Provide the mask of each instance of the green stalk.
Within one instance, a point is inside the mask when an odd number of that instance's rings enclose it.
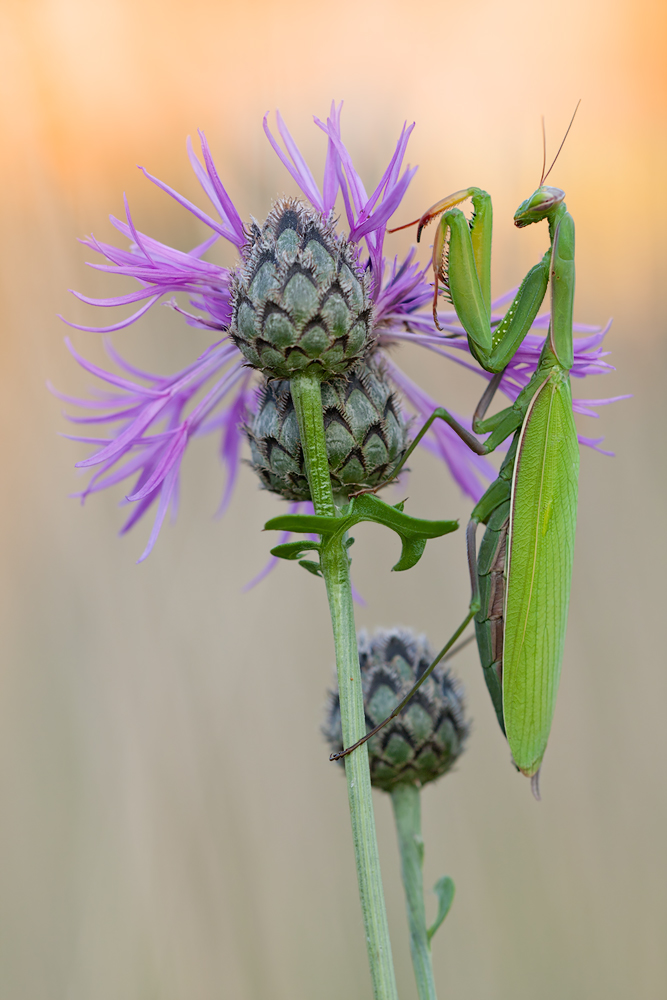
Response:
[[[367,747],[364,745],[346,758],[346,777],[359,889],[375,1000],[398,1000],[382,883],[372,801]],[[365,734],[365,719],[347,549],[343,538],[321,544],[320,562],[327,590],[335,644],[343,738],[345,747],[355,742]],[[297,417],[310,489],[316,514],[337,516],[331,485],[325,441],[320,381],[313,375],[303,374],[291,379],[290,386]]]
[[[420,790],[415,784],[400,784],[395,787],[391,793],[397,831],[410,934],[411,953],[419,1000],[437,1000],[432,965],[430,944],[426,924],[422,874],[424,847],[421,832],[421,811]]]

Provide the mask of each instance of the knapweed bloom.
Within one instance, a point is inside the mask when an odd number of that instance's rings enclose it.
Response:
[[[75,292],[83,302],[103,307],[138,305],[131,317],[102,328],[72,325],[79,329],[108,334],[131,325],[162,299],[183,316],[187,324],[210,332],[212,344],[183,370],[167,377],[140,370],[118,355],[107,338],[106,347],[116,372],[94,366],[68,345],[77,362],[104,386],[89,399],[59,397],[88,413],[67,418],[86,427],[87,433],[73,438],[93,446],[93,453],[77,465],[93,473],[80,498],[130,480],[123,502],[132,508],[121,532],[127,532],[152,506],[157,509],[143,560],[152,550],[168,510],[176,507],[182,458],[191,438],[214,434],[227,475],[220,513],[230,501],[241,460],[246,425],[252,427],[259,400],[267,398],[264,381],[251,366],[268,367],[272,376],[284,379],[307,365],[318,369],[324,378],[339,375],[364,358],[380,368],[414,412],[417,427],[443,399],[434,400],[400,370],[390,349],[402,341],[410,341],[486,375],[469,357],[466,340],[453,312],[440,314],[440,326],[460,338],[448,339],[432,323],[430,269],[417,261],[414,248],[401,260],[384,255],[388,224],[397,211],[417,168],[403,167],[408,140],[414,126],[404,126],[386,169],[369,197],[340,134],[341,106],[333,106],[326,122],[314,119],[328,141],[322,185],[318,185],[279,113],[276,120],[282,146],[264,119],[264,129],[272,148],[302,192],[302,199],[279,203],[263,225],[242,220],[218,174],[205,137],[200,133],[201,161],[188,142],[190,162],[211,207],[207,213],[144,170],[145,176],[207,226],[211,236],[189,252],[170,247],[137,230],[126,202],[126,221],[111,217],[113,225],[130,243],[126,250],[91,238],[83,242],[105,258],[95,269],[136,279],[139,288],[129,294],[96,300]],[[421,443],[443,460],[464,493],[477,501],[494,472],[490,462],[472,453],[446,424],[438,420]],[[540,317],[505,373],[501,388],[512,400],[533,372],[549,316]],[[601,345],[606,330],[574,327],[589,335],[575,341],[574,377],[608,371]],[[219,238],[231,243],[238,253],[238,265],[230,269],[206,261],[205,253]],[[588,400],[575,403],[575,410],[594,415],[591,406],[608,400]],[[498,320],[512,296],[506,296],[494,304]],[[173,296],[185,294],[188,308]]]

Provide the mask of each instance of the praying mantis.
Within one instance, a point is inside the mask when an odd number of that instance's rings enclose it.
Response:
[[[435,276],[434,317],[437,326],[438,282],[442,282],[468,338],[471,352],[485,370],[494,374],[475,412],[471,434],[444,407],[435,410],[413,441],[404,458],[403,464],[436,418],[444,420],[477,454],[487,455],[512,435],[512,441],[497,477],[472,511],[467,533],[472,595],[468,616],[413,689],[391,714],[396,716],[474,616],[478,646],[488,690],[517,768],[532,779],[533,793],[539,798],[538,778],[551,727],[561,669],[571,583],[578,489],[579,449],[573,417],[569,372],[573,364],[574,224],[564,202],[564,191],[545,185],[544,167],[538,189],[516,209],[514,224],[520,228],[547,219],[551,247],[525,277],[503,321],[494,328],[491,323],[490,267],[491,259],[492,209],[490,195],[475,186],[459,191],[434,205],[418,220],[418,240],[425,225],[440,217],[432,255]],[[551,322],[536,372],[513,404],[486,419],[486,413],[504,372],[534,321],[550,282]],[[475,212],[470,224],[457,205],[470,197]],[[476,553],[476,529],[480,523],[487,527],[480,548]],[[490,434],[483,442],[475,435]]]

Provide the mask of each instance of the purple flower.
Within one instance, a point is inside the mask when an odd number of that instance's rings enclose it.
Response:
[[[165,245],[136,230],[126,201],[126,222],[112,217],[112,224],[130,242],[127,250],[91,238],[83,241],[106,260],[92,266],[101,271],[133,277],[140,286],[130,294],[96,300],[75,292],[80,301],[102,307],[138,305],[131,317],[103,328],[71,325],[80,330],[109,333],[131,325],[160,300],[183,315],[188,325],[211,331],[215,342],[186,368],[170,377],[143,372],[119,357],[107,339],[106,350],[118,373],[106,371],[85,360],[67,343],[77,362],[103,385],[88,400],[57,395],[69,404],[91,412],[67,419],[86,428],[89,433],[70,437],[95,447],[91,455],[76,465],[94,470],[86,488],[77,494],[80,498],[131,479],[123,504],[133,505],[121,532],[126,532],[154,505],[158,506],[149,540],[139,562],[151,552],[168,510],[176,511],[181,460],[191,438],[211,433],[217,435],[221,460],[226,468],[226,481],[219,513],[223,512],[231,497],[238,472],[243,434],[239,427],[256,402],[256,376],[229,338],[231,270],[203,260],[206,251],[221,237],[241,250],[249,236],[217,172],[204,135],[200,133],[202,160],[197,157],[188,139],[188,153],[194,172],[213,210],[207,213],[142,168],[145,176],[211,229],[211,237],[187,253]],[[413,125],[404,126],[385,172],[369,197],[340,135],[340,106],[333,104],[327,121],[314,120],[327,137],[327,152],[322,185],[318,185],[278,112],[276,139],[264,118],[264,130],[273,148],[309,203],[328,220],[333,221],[337,200],[341,200],[348,228],[338,227],[357,248],[360,264],[370,271],[377,347],[394,382],[421,422],[438,404],[402,372],[388,352],[400,341],[413,342],[490,378],[469,356],[467,341],[454,313],[441,313],[440,322],[450,339],[435,328],[431,312],[432,290],[429,267],[419,265],[413,248],[402,261],[389,262],[383,254],[388,224],[400,204],[416,169],[402,166]],[[442,459],[465,494],[477,501],[495,472],[488,461],[473,454],[446,424],[437,422],[421,444]],[[500,389],[512,401],[533,373],[548,323],[547,315],[540,316],[506,371]],[[610,370],[600,346],[607,328],[574,327],[589,334],[575,341],[574,378]],[[575,411],[597,417],[592,407],[612,400],[576,400]],[[512,297],[512,292],[494,303],[494,319],[499,319]],[[190,306],[186,310],[172,296],[185,292]],[[579,438],[599,450],[599,439]]]

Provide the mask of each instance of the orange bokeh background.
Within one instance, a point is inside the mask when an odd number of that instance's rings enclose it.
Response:
[[[369,188],[380,178],[403,121],[417,121],[407,160],[421,165],[400,212],[406,220],[449,191],[477,183],[494,196],[494,291],[514,286],[544,249],[545,232],[513,229],[510,216],[537,184],[541,162],[540,115],[554,151],[580,97],[581,109],[551,180],[564,189],[577,226],[577,320],[592,323],[615,317],[607,342],[618,371],[574,394],[603,397],[631,391],[633,399],[602,410],[599,430],[617,458],[583,453],[576,563],[563,684],[538,807],[509,765],[471,649],[455,665],[468,690],[474,733],[456,773],[424,793],[427,885],[446,871],[458,884],[456,903],[433,948],[441,996],[555,1000],[661,1000],[667,991],[665,845],[664,495],[663,411],[665,363],[667,8],[656,0],[539,5],[520,0],[423,3],[213,3],[200,0],[4,0],[0,5],[1,283],[4,321],[0,355],[0,433],[3,467],[0,613],[5,640],[0,688],[1,886],[0,995],[17,1000],[214,1000],[369,997],[343,783],[327,759],[318,729],[333,662],[324,597],[314,581],[287,564],[249,594],[240,588],[263,565],[268,546],[260,526],[277,508],[244,468],[233,506],[222,521],[211,520],[223,483],[212,444],[202,442],[186,460],[181,513],[146,564],[134,566],[148,533],[144,525],[119,542],[121,494],[94,498],[83,510],[66,496],[80,485],[72,467],[82,448],[55,435],[69,430],[44,382],[76,395],[90,384],[64,350],[60,312],[75,323],[112,322],[67,294],[110,295],[130,286],[88,269],[77,236],[112,237],[107,213],[121,214],[126,190],[138,228],[186,250],[203,238],[203,227],[142,177],[136,163],[203,204],[185,155],[185,135],[205,129],[219,170],[242,215],[263,218],[275,196],[295,189],[261,133],[262,114],[278,106],[318,176],[325,145],[310,116],[326,114],[331,98],[344,99],[343,135]],[[358,617],[363,626],[410,624],[438,643],[459,620],[466,601],[462,538],[433,547],[410,575],[388,575],[394,551],[378,528],[358,531],[354,578],[369,602]],[[160,307],[113,341],[133,362],[174,371],[205,346],[206,337]],[[415,997],[389,805],[377,796],[378,827],[401,998]],[[414,461],[410,503],[425,516],[466,516],[469,506],[434,461]],[[408,349],[400,362],[437,397],[470,412],[478,384]],[[100,337],[75,331],[75,345],[100,362]],[[404,232],[389,247],[403,252],[412,237]]]

